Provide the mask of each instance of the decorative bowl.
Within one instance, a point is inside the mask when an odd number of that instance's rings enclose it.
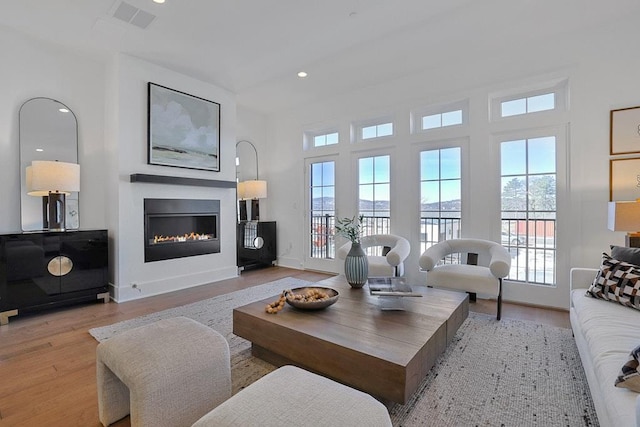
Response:
[[[331,288],[319,287],[303,287],[292,289],[285,294],[286,302],[293,307],[304,310],[318,310],[323,309],[335,303],[338,299],[339,295],[337,291]],[[311,291],[318,291],[326,293],[329,297],[328,299],[317,301],[312,301],[308,302],[294,299],[291,295],[303,295]]]

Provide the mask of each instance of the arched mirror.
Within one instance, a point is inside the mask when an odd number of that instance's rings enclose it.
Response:
[[[241,182],[249,180],[259,179],[258,174],[257,151],[254,145],[250,141],[244,140],[239,140],[236,145],[236,177],[238,182]]]
[[[33,160],[56,160],[61,162],[78,163],[78,147],[77,124],[76,116],[67,106],[60,102],[49,98],[34,98],[25,102],[21,107],[19,113],[20,165],[21,187],[21,225],[23,231],[38,231],[46,228],[47,198],[40,195],[28,195],[26,168],[31,165]],[[66,196],[66,229],[79,229],[79,192],[73,192]]]
[[[247,140],[241,140],[236,143],[236,178],[238,185],[238,197],[239,201],[238,208],[238,217],[240,221],[247,220],[246,204],[246,200],[251,200],[251,220],[259,220],[259,199],[267,197],[267,182],[259,179],[258,162],[258,153],[254,144]]]

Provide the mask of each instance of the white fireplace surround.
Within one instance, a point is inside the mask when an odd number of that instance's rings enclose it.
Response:
[[[107,81],[106,138],[107,162],[106,166],[107,184],[107,219],[110,236],[110,281],[112,298],[119,302],[146,297],[209,283],[237,276],[235,245],[235,185],[231,188],[205,187],[180,181],[180,177],[201,180],[235,181],[235,96],[220,88],[126,55],[118,55]],[[147,164],[147,83],[151,80],[164,86],[215,101],[221,104],[221,121],[220,172],[204,171]],[[145,263],[144,254],[144,199],[196,199],[220,201],[220,252]],[[175,183],[130,182],[130,174],[145,174],[176,177]]]

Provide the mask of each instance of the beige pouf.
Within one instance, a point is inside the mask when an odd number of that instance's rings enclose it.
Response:
[[[260,426],[265,427],[298,426],[302,427],[313,426],[325,426],[329,427],[348,426],[386,427],[392,425],[388,412],[384,405],[369,395],[326,378],[292,366],[284,366],[268,374],[241,391],[197,421],[192,427]]]
[[[231,395],[230,356],[228,344],[222,335],[210,328],[186,317],[176,317],[160,321],[121,333],[99,344],[97,348],[97,374],[99,417],[105,427],[131,413],[131,426],[178,427],[189,426]]]

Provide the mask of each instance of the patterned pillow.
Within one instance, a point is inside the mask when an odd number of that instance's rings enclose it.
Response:
[[[617,260],[603,252],[603,259],[599,270],[591,286],[587,291],[587,295],[597,298],[619,303],[625,306],[640,310],[640,266]]]
[[[620,373],[615,381],[615,387],[625,388],[640,393],[640,372],[638,372],[640,349],[640,345],[631,351],[629,359],[622,368]]]

